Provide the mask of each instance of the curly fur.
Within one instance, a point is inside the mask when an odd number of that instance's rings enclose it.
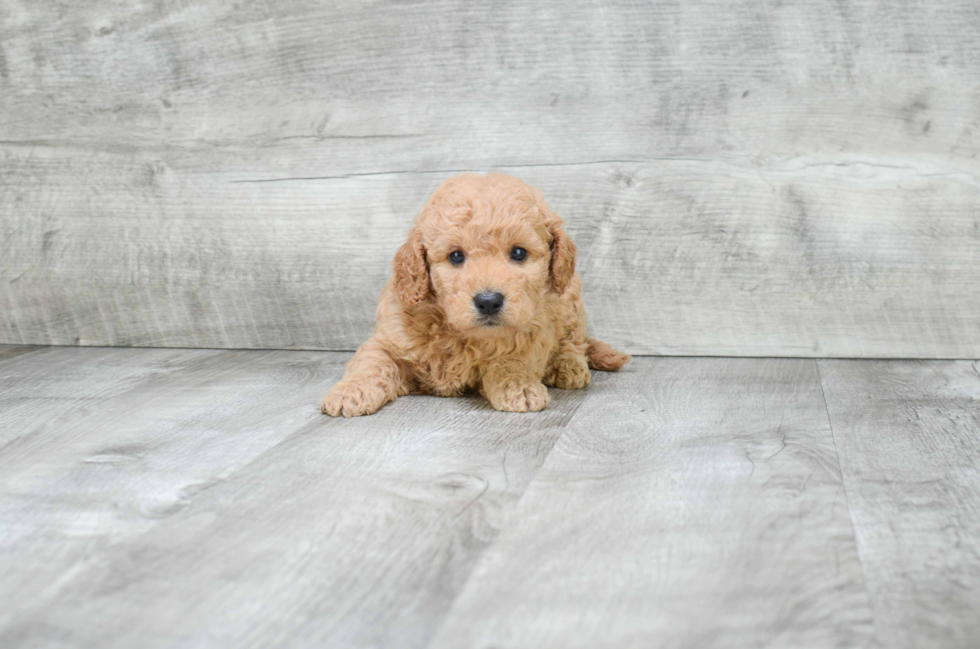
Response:
[[[587,387],[591,377],[589,369],[618,371],[631,358],[586,335],[586,312],[581,297],[581,281],[575,270],[576,247],[538,190],[503,174],[463,174],[443,182],[419,213],[407,240],[395,254],[392,278],[381,293],[374,332],[347,365],[345,375],[320,402],[325,414],[347,417],[370,414],[397,397],[414,392],[453,397],[477,389],[498,410],[522,412],[543,410],[550,400],[545,385],[569,389]],[[494,290],[506,296],[497,326],[483,325],[473,304],[474,294]],[[508,256],[515,245],[528,250],[527,260],[516,262]],[[447,259],[455,249],[465,252],[465,262],[457,267]]]

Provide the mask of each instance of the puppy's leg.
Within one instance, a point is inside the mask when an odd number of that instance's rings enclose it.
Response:
[[[499,359],[490,363],[483,377],[481,388],[481,392],[496,410],[514,412],[540,411],[548,407],[549,399],[547,388],[542,384],[540,373],[536,375],[528,368],[525,359]]]
[[[587,342],[575,342],[569,338],[559,343],[559,349],[551,359],[543,380],[545,384],[564,389],[577,389],[586,387],[590,384],[591,374],[589,367],[587,353]]]
[[[409,383],[403,372],[391,357],[375,339],[371,338],[361,346],[346,366],[346,371],[342,380],[335,385],[321,401],[321,411],[331,416],[352,417],[374,413],[386,403],[409,392]]]

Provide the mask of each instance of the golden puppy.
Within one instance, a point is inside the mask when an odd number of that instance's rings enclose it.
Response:
[[[381,293],[373,336],[361,346],[346,367],[345,375],[320,402],[323,414],[348,417],[374,413],[386,403],[413,391],[453,397],[478,388],[496,410],[519,412],[540,411],[550,403],[546,385],[569,389],[589,386],[591,369],[618,371],[631,358],[588,336],[580,280],[575,271],[576,247],[562,228],[563,221],[551,211],[540,191],[504,174],[464,174],[449,180],[439,187],[420,212],[405,244],[395,253],[393,276]]]

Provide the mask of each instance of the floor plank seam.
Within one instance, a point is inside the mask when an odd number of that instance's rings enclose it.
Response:
[[[189,499],[171,513],[158,519],[154,526],[134,536],[130,540],[137,539],[150,533],[159,525],[178,516],[189,508],[204,493],[235,478],[242,471],[263,458],[270,452],[308,428],[321,422],[323,418],[313,418],[285,436],[281,439],[226,475],[221,475],[194,485],[193,497]],[[214,355],[203,355],[193,363],[175,371],[170,379],[176,377],[194,368],[197,362],[219,359],[238,350],[227,350],[215,348],[177,348],[197,352],[214,351]],[[151,384],[141,384],[126,392],[108,397],[103,401],[108,402],[119,399],[128,398],[133,394],[151,388]],[[246,350],[256,353],[257,357],[275,355],[280,350]],[[204,385],[212,375],[206,373],[187,384],[194,385],[194,381]],[[16,438],[0,447],[0,453],[23,439]],[[34,353],[51,346],[41,346],[27,353]],[[318,411],[311,401],[310,409]],[[94,399],[86,399],[86,401],[98,401]],[[252,358],[245,362],[252,362]]]
[[[499,530],[494,538],[478,555],[473,562],[472,568],[455,594],[451,603],[445,614],[434,628],[432,633],[421,649],[427,649],[439,635],[446,623],[450,618],[459,598],[466,590],[473,577],[479,563],[484,556],[496,546],[498,540],[514,521],[508,520],[506,524]],[[539,465],[529,479],[523,491],[513,504],[511,510],[512,516],[519,511],[519,506],[534,483],[537,476],[544,467],[559,442],[576,418],[588,397],[580,401],[562,426],[562,430],[556,437]],[[506,452],[503,460],[506,462]]]
[[[881,640],[878,623],[876,618],[875,609],[868,583],[864,557],[862,556],[861,545],[858,540],[857,527],[851,506],[851,501],[847,487],[835,433],[824,386],[820,365],[820,359],[813,359],[817,374],[825,409],[825,413],[830,430],[842,488],[855,542],[855,550],[857,554],[864,589],[867,596],[871,618],[871,623],[874,630],[875,646],[881,647],[885,646]]]

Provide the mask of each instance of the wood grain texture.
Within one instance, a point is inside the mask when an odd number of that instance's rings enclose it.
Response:
[[[289,141],[316,145],[323,163],[339,174],[533,162],[548,164],[657,154],[842,152],[899,153],[927,151],[970,158],[980,144],[980,134],[970,127],[980,114],[976,104],[980,21],[970,0],[953,0],[932,6],[865,0],[835,6],[793,1],[764,7],[750,1],[701,3],[545,2],[494,6],[447,0],[426,3],[284,2],[244,5],[232,0],[208,0],[191,6],[172,0],[143,4],[83,0],[66,7],[27,0],[8,0],[0,29],[4,46],[2,139],[24,143],[70,142],[94,148],[262,146],[273,150]]]
[[[495,412],[480,398],[405,397],[367,419],[339,420],[321,416],[304,380],[300,386],[287,379],[292,370],[323,382],[307,361],[267,374],[291,356],[236,352],[212,357],[183,373],[182,390],[163,389],[157,397],[119,399],[99,417],[113,422],[110,440],[75,429],[64,440],[51,430],[30,457],[0,456],[0,469],[13,468],[18,492],[4,494],[0,528],[18,530],[0,557],[0,571],[24,580],[0,579],[0,645],[12,648],[57,644],[63,647],[167,647],[177,645],[236,647],[421,647],[435,630],[481,551],[495,536],[554,441],[588,393],[556,391],[549,411],[525,415]],[[225,398],[232,376],[240,383],[259,364],[256,390]]]
[[[71,586],[72,579],[128,539],[139,537],[188,507],[191,502],[311,420],[320,418],[316,403],[326,386],[339,378],[346,355],[305,352],[252,352],[54,348],[29,354],[0,364],[0,607],[0,645],[7,647],[21,619],[48,605]]]
[[[0,345],[0,361],[12,358],[41,349],[44,347],[34,346],[8,345]]]
[[[822,158],[786,160],[769,164],[687,161],[517,168],[508,170],[542,187],[566,219],[580,250],[578,263],[594,333],[633,352],[667,354],[954,357],[980,355],[980,194],[970,180],[951,172],[927,178],[907,158],[883,164],[842,164]],[[6,260],[16,279],[5,284],[4,337],[14,342],[221,347],[355,348],[372,329],[377,296],[414,212],[445,174],[404,174],[281,183],[235,183],[236,175],[195,169],[166,169],[138,195],[110,206],[98,197],[146,179],[144,166],[109,154],[96,154],[103,178],[93,186],[92,172],[53,174],[64,160],[56,150],[34,153],[30,165],[47,170],[49,182],[33,191],[30,202],[65,196],[43,221],[24,213],[11,219]],[[100,238],[80,245],[95,230]]]
[[[880,646],[899,648],[927,647],[973,648],[980,638],[980,412],[980,362],[871,362],[820,361],[819,365],[857,534],[859,552],[872,599]]]
[[[972,647],[978,634],[980,507],[980,366],[976,362],[826,361],[763,359],[637,359],[620,374],[599,374],[585,391],[552,391],[552,409],[528,416],[493,412],[480,398],[405,397],[368,419],[336,420],[319,415],[315,403],[350,354],[166,349],[44,348],[13,356],[0,346],[0,646],[7,647],[500,647],[862,647]]]
[[[820,647],[859,647],[873,644],[872,618],[816,367],[811,360],[639,359],[627,375],[597,375],[591,395],[553,449],[513,515],[513,521],[484,555],[430,647]]]
[[[980,116],[980,19],[971,0],[953,0],[933,6],[872,0],[844,3],[590,3],[547,2],[493,6],[451,0],[429,3],[198,2],[75,2],[69,10],[52,3],[7,0],[0,29],[0,343],[353,349],[370,333],[377,292],[412,216],[438,182],[457,171],[499,169],[540,185],[573,227],[596,334],[633,353],[828,356],[980,357]]]
[[[4,424],[0,429],[0,449],[50,427],[66,434],[83,416],[103,403],[145,386],[202,358],[212,356],[217,352],[198,350],[147,350],[143,352],[98,348],[81,351],[62,348],[40,347],[33,353],[12,357],[0,365],[0,408]]]

